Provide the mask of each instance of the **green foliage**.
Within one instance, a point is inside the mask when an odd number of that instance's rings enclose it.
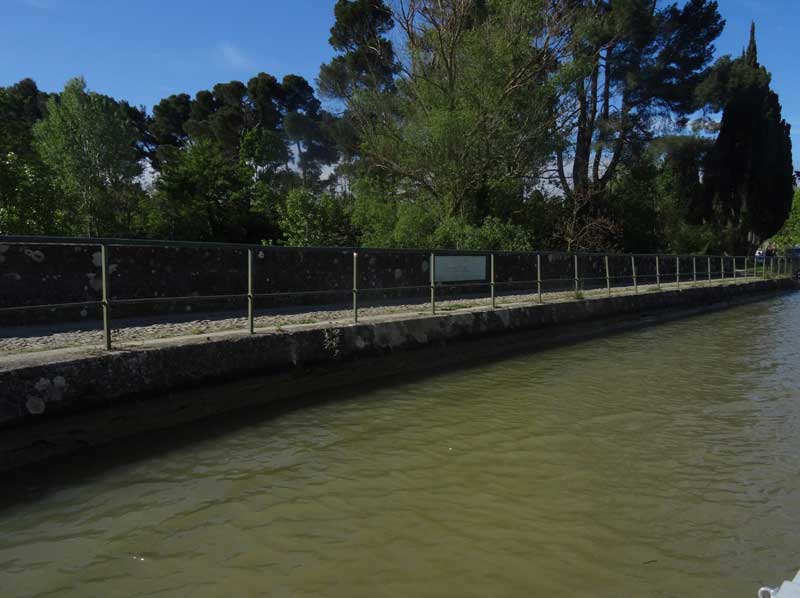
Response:
[[[711,146],[711,140],[698,137],[675,137],[663,139],[659,146],[663,151],[662,162],[656,179],[655,196],[659,198],[658,210],[656,216],[660,228],[661,240],[656,249],[682,254],[700,254],[720,251],[720,245],[713,227],[708,223],[698,219],[692,212],[705,192],[700,175],[704,159]]]
[[[149,211],[148,229],[156,236],[177,239],[210,241],[233,240],[242,241],[245,237],[244,225],[249,210],[248,179],[246,170],[227,159],[222,148],[210,140],[200,140],[181,150],[176,149],[165,159]]]
[[[27,162],[12,151],[0,155],[0,234],[34,235],[63,234],[72,228],[62,202],[55,203],[51,199],[58,193],[50,184],[50,179],[45,169],[37,162]]]
[[[286,245],[299,246],[352,246],[354,242],[347,206],[342,201],[327,194],[317,195],[307,189],[295,188],[288,193],[285,204],[279,209],[279,221]]]
[[[663,221],[659,218],[662,196],[653,189],[659,174],[655,161],[644,158],[636,163],[623,165],[618,170],[615,177],[608,185],[607,194],[615,212],[615,220],[622,225],[622,241],[624,249],[638,253],[652,253],[657,251],[663,242]]]
[[[63,195],[70,220],[81,222],[89,235],[133,234],[134,220],[140,196],[135,181],[142,171],[136,146],[138,133],[127,118],[127,105],[122,106],[110,98],[86,90],[86,83],[81,77],[68,82],[60,96],[48,99],[45,118],[35,124],[33,130],[35,146],[43,162],[54,175],[55,184]]]
[[[8,88],[0,88],[0,234],[57,234],[71,231],[72,226],[65,213],[66,202],[52,201],[59,193],[53,187],[49,173],[39,158],[33,146],[32,126],[42,117],[42,109],[46,101],[46,95],[40,92],[32,80],[26,79]]]
[[[607,188],[608,197],[615,212],[615,219],[622,224],[623,247],[627,251],[646,253],[664,251],[686,254],[690,253],[699,254],[719,250],[719,244],[714,230],[709,224],[695,221],[691,212],[696,201],[702,197],[704,191],[700,175],[703,160],[711,142],[705,138],[677,136],[662,138],[634,162],[621,166]]]
[[[318,83],[322,93],[328,97],[341,99],[350,98],[360,89],[392,90],[393,78],[398,71],[392,42],[385,37],[394,27],[392,12],[382,0],[337,0],[334,10],[335,22],[332,28],[329,43],[339,54],[329,63],[321,66]]]
[[[11,152],[26,161],[37,158],[33,143],[32,128],[35,123],[42,118],[44,106],[47,100],[47,95],[39,91],[35,82],[30,79],[25,79],[7,88],[0,88],[0,149],[4,154]]]
[[[785,249],[795,247],[800,247],[800,189],[795,191],[792,205],[789,216],[778,233],[771,240],[779,246]]]
[[[404,248],[529,250],[533,248],[532,228],[493,216],[488,217],[477,226],[457,217],[442,217],[436,213],[438,208],[435,202],[399,202],[386,198],[385,193],[375,181],[363,181],[356,187],[352,218],[363,245],[373,247],[399,247]]]
[[[396,82],[396,94],[373,88],[356,95],[347,106],[357,117],[362,154],[374,171],[389,174],[395,181],[394,197],[400,202],[435,203],[432,213],[441,225],[452,228],[451,220],[478,227],[487,216],[499,215],[496,207],[521,202],[527,190],[525,177],[543,168],[553,147],[548,127],[556,82],[548,78],[549,58],[541,49],[531,45],[531,37],[544,29],[539,2],[490,2],[479,20],[464,2],[445,9],[430,2],[421,3],[412,15],[414,36],[405,31],[410,60],[409,74]],[[437,34],[441,43],[433,43]]]
[[[374,182],[360,184],[356,190],[352,221],[358,230],[362,245],[374,247],[397,247],[406,248],[528,250],[533,248],[532,228],[493,216],[488,217],[477,226],[457,217],[441,217],[435,212],[438,208],[435,202],[399,202],[388,199]]]
[[[529,231],[523,227],[489,215],[480,226],[471,225],[457,218],[445,220],[436,230],[430,245],[435,248],[448,248],[482,250],[491,249],[509,251],[525,251],[533,249]]]
[[[551,2],[547,0],[416,0],[402,4],[385,0],[336,0],[330,41],[336,57],[321,67],[316,92],[305,78],[290,74],[279,80],[263,71],[246,81],[223,82],[194,94],[168,95],[151,112],[88,90],[82,79],[71,80],[61,94],[45,95],[28,79],[0,90],[0,233],[94,234],[318,245],[515,250],[546,249],[615,249],[642,252],[742,251],[779,230],[791,203],[791,145],[778,98],[770,88],[770,75],[759,63],[754,31],[742,58],[724,57],[709,69],[714,43],[724,25],[714,0],[688,0],[675,5],[644,0]],[[775,238],[797,243],[795,212]],[[324,110],[319,97],[330,98],[339,115]],[[686,133],[688,116],[701,110],[701,116]],[[712,120],[722,110],[722,123]]]

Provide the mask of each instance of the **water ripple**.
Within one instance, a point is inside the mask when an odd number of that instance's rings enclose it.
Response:
[[[37,494],[0,514],[0,593],[17,596],[366,596],[705,596],[750,596],[760,584],[785,579],[800,565],[800,374],[795,366],[800,352],[800,297],[792,294],[763,303],[459,371],[377,389],[348,391],[334,401],[252,422],[232,432],[111,467],[98,475],[68,479],[55,491]],[[125,449],[116,447],[101,457],[112,460]]]

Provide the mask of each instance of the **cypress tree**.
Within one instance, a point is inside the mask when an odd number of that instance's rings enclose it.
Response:
[[[724,108],[720,132],[705,164],[705,217],[715,222],[720,230],[724,249],[730,252],[750,251],[779,230],[789,215],[792,203],[794,177],[790,133],[790,125],[782,118],[779,97],[770,87],[770,74],[758,61],[758,54],[753,23],[748,47],[739,59],[720,62],[716,75],[721,103]]]

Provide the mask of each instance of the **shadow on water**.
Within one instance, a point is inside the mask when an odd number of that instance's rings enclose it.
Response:
[[[87,445],[68,455],[54,457],[4,474],[3,492],[0,498],[0,512],[10,509],[19,504],[42,499],[50,493],[77,484],[91,484],[92,480],[102,476],[110,470],[168,454],[202,442],[208,442],[279,418],[296,411],[352,397],[354,388],[342,387],[323,394],[311,393],[300,396],[213,414],[198,420],[180,422],[163,429],[135,432],[130,436],[115,439],[106,444],[94,446]],[[246,384],[236,383],[211,387],[203,390],[173,393],[168,396],[184,395],[196,397],[197,393],[207,394],[232,393],[260,394],[267,390],[268,381],[249,379]],[[409,382],[398,375],[395,380],[387,379],[360,384],[357,392],[367,394],[372,390],[387,384],[401,385]],[[140,409],[140,405],[129,404],[122,407],[124,411]]]
[[[135,432],[129,436],[122,432],[123,437],[96,445],[89,444],[67,455],[53,457],[4,474],[3,492],[0,496],[0,513],[21,504],[45,498],[48,494],[78,484],[90,485],[93,479],[101,477],[110,470],[147,460],[156,456],[167,456],[172,452],[239,432],[304,409],[351,399],[357,396],[360,401],[378,400],[372,396],[374,391],[387,387],[398,388],[440,375],[444,372],[431,366],[423,367],[421,362],[411,381],[407,373],[390,373],[377,378],[351,384],[336,382],[338,386],[323,392],[313,391],[260,404],[252,404],[229,411],[223,411],[188,421],[179,421],[159,429]],[[137,412],[162,398],[169,398],[170,402],[197,401],[200,396],[212,401],[222,394],[243,398],[245,403],[258,401],[258,397],[271,390],[272,379],[256,377],[209,387],[172,393],[115,408],[100,424],[120,425],[129,413]],[[508,353],[478,357],[447,366],[447,373],[503,359]],[[92,417],[78,414],[69,421],[55,423],[70,427],[81,426]],[[153,418],[166,415],[156,407]]]

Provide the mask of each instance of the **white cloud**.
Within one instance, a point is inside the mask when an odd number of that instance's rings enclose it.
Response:
[[[221,44],[217,47],[218,58],[223,65],[231,69],[238,70],[252,70],[255,66],[255,62],[234,44],[226,42]]]

